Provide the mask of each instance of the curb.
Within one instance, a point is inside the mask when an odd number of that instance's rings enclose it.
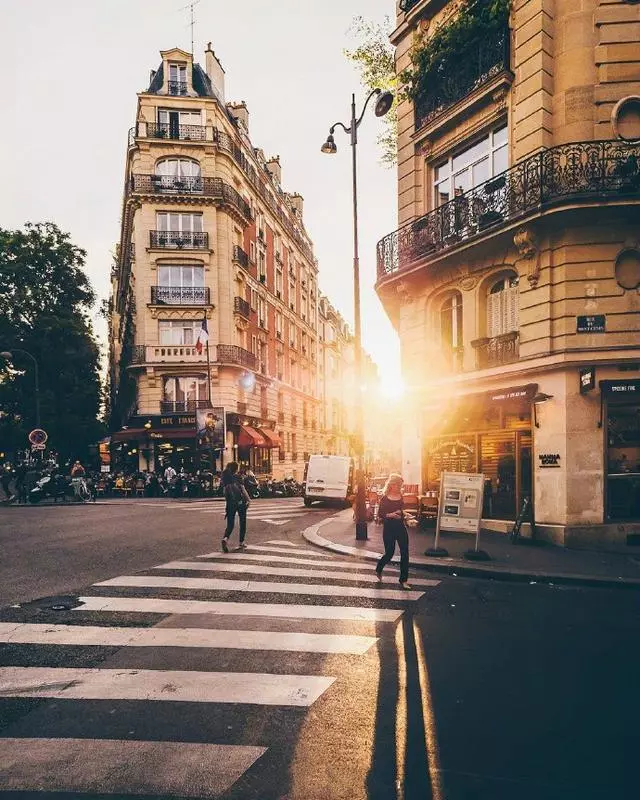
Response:
[[[640,589],[640,579],[618,577],[613,578],[582,574],[552,573],[512,569],[486,565],[470,565],[465,562],[452,559],[432,559],[419,556],[410,558],[410,566],[431,572],[459,576],[517,582],[540,583],[626,589]],[[336,516],[326,519],[302,531],[305,540],[321,548],[345,555],[350,555],[361,560],[378,560],[382,554],[374,551],[335,543],[317,533],[323,526],[336,521]],[[399,559],[395,556],[391,563],[398,565]]]

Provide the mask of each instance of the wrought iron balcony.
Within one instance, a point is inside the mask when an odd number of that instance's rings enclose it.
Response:
[[[227,184],[219,178],[195,176],[133,174],[131,178],[131,192],[139,194],[200,195],[219,199],[234,206],[247,220],[251,219],[251,210],[249,205],[234,188]]]
[[[233,260],[241,266],[246,269],[248,268],[249,264],[249,257],[247,253],[238,245],[234,245],[233,250]]]
[[[131,364],[152,364],[169,363],[173,364],[186,363],[202,362],[206,361],[206,354],[204,348],[199,354],[194,345],[134,345],[132,352]]]
[[[158,305],[208,305],[210,301],[210,291],[209,287],[186,287],[164,286],[151,286],[151,304]]]
[[[199,125],[182,125],[170,123],[146,123],[146,136],[150,138],[164,138],[177,140],[194,141],[205,141],[206,127]],[[141,128],[138,124],[138,135],[141,136]]]
[[[175,231],[162,231],[152,230],[150,233],[150,248],[157,248],[196,249],[208,249],[208,232],[185,231],[181,232]]]
[[[480,369],[503,365],[517,361],[519,356],[519,333],[515,331],[491,338],[484,338],[476,340],[471,343],[476,350],[477,362],[477,368]]]
[[[478,40],[475,45],[466,51],[464,57],[451,64],[450,60],[441,64],[441,74],[434,79],[430,80],[414,101],[415,119],[415,126],[417,130],[499,73],[509,69],[509,46],[510,38],[509,29],[506,28],[492,38]]]
[[[234,299],[234,312],[238,313],[249,320],[251,311],[250,304],[247,300],[237,295]]]
[[[477,237],[539,211],[567,202],[591,202],[605,198],[640,195],[640,144],[607,140],[564,144],[543,151],[520,162],[513,167],[386,236],[377,245],[377,279],[405,269],[420,260],[458,247]]]
[[[169,94],[174,95],[187,95],[187,81],[176,81],[168,80],[168,88]]]
[[[206,400],[191,400],[169,401],[165,400],[160,402],[160,414],[170,414],[192,412],[199,408],[207,408],[211,406],[210,401]]]
[[[231,345],[217,344],[216,362],[224,364],[232,364],[242,366],[252,370],[256,370],[256,356],[243,348],[235,345]]]

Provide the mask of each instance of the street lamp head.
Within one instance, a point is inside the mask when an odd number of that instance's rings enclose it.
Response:
[[[334,136],[330,133],[327,138],[326,142],[321,146],[321,152],[327,154],[335,154],[337,151],[337,146],[335,145]]]
[[[389,111],[393,103],[394,97],[393,93],[389,91],[384,91],[379,94],[375,107],[374,112],[377,117],[384,117]]]

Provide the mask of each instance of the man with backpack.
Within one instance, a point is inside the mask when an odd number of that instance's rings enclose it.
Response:
[[[243,551],[246,547],[244,542],[246,531],[246,515],[250,500],[249,496],[238,474],[238,463],[230,462],[225,468],[222,474],[222,481],[226,506],[225,516],[227,521],[225,533],[221,544],[223,552],[229,553],[228,540],[234,529],[236,512],[239,519],[239,549]]]

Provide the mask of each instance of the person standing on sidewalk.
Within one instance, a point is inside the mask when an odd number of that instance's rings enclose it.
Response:
[[[403,477],[396,473],[391,473],[384,488],[378,511],[379,518],[383,523],[383,538],[385,553],[379,560],[376,567],[376,575],[381,582],[383,569],[393,558],[397,541],[400,552],[400,584],[403,589],[411,589],[408,579],[409,564],[408,533],[405,521],[402,493]]]
[[[236,512],[239,520],[239,549],[243,551],[246,547],[244,542],[246,531],[246,515],[250,500],[249,496],[238,473],[238,463],[230,462],[223,471],[222,480],[226,505],[225,517],[227,521],[225,533],[221,543],[223,552],[229,553],[228,540],[234,529]]]

